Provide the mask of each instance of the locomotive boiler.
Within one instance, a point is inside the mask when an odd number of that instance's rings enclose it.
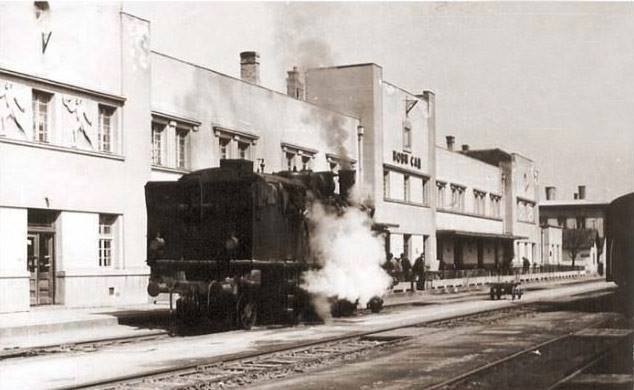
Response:
[[[248,330],[257,321],[296,320],[309,306],[309,297],[300,287],[302,272],[319,265],[311,255],[309,242],[310,234],[307,206],[317,200],[334,212],[349,205],[346,196],[354,183],[355,171],[343,170],[338,173],[340,192],[335,194],[335,176],[330,172],[282,172],[275,174],[253,173],[253,162],[245,160],[221,160],[220,167],[200,170],[185,175],[175,182],[148,182],[145,187],[148,225],[147,262],[151,269],[148,292],[152,297],[162,293],[177,294],[176,315],[188,323],[194,322],[205,316],[216,321],[228,321]]]

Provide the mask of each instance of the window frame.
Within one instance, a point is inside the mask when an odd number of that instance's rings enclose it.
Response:
[[[404,120],[402,124],[402,142],[403,150],[408,152],[412,150],[412,126],[410,121],[406,120]]]
[[[98,253],[97,257],[99,268],[114,268],[116,265],[118,254],[118,224],[119,216],[115,214],[98,214]]]
[[[39,143],[51,143],[52,134],[51,133],[52,112],[51,108],[53,103],[54,93],[49,92],[34,88],[33,87],[31,96],[32,100],[32,112],[33,134],[33,141]],[[44,130],[43,133],[39,125],[42,124],[41,119],[42,112],[41,107],[43,103],[45,107],[44,115],[45,119],[43,124]],[[40,139],[42,134],[44,135],[44,139]],[[42,100],[39,98],[45,98]]]
[[[165,166],[165,143],[166,139],[165,135],[168,127],[168,124],[161,121],[157,121],[153,120],[151,125],[152,127],[151,131],[152,151],[152,164],[158,166]]]
[[[116,115],[117,111],[117,107],[98,103],[98,145],[98,151],[105,153],[118,153],[117,142],[118,139],[117,134],[117,119]],[[104,147],[105,144],[104,139],[104,130],[105,126],[104,121],[105,117],[109,119],[108,129],[108,148]]]
[[[189,128],[177,125],[175,128],[175,168],[184,170],[188,170],[190,166],[191,155],[190,148],[190,143],[191,129]]]

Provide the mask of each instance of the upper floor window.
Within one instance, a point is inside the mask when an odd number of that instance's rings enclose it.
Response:
[[[176,167],[181,169],[185,169],[189,168],[189,130],[184,128],[176,128]]]
[[[406,174],[405,173],[403,182],[404,200],[404,201],[409,202],[411,197],[410,194],[410,176]]]
[[[214,126],[214,133],[218,140],[218,153],[219,159],[232,159],[236,158],[248,160],[254,160],[255,153],[253,149],[259,136],[251,134],[232,130],[217,126]]]
[[[390,173],[388,170],[384,170],[383,175],[383,190],[385,200],[390,198]]]
[[[251,143],[238,141],[237,143],[238,149],[238,157],[241,159],[245,159],[249,160],[251,159],[250,154],[250,144]]]
[[[114,121],[115,108],[103,105],[99,105],[99,113],[98,136],[99,151],[110,153],[114,151],[114,142],[115,120]]]
[[[490,195],[490,216],[497,218],[501,217],[501,212],[500,207],[501,197],[497,195],[491,194]]]
[[[33,116],[33,137],[36,142],[50,142],[49,124],[50,118],[50,109],[52,97],[52,94],[36,90],[32,90]]]
[[[99,266],[104,267],[108,267],[112,266],[116,251],[116,225],[117,215],[99,214],[99,239],[98,256]]]
[[[410,150],[412,145],[411,126],[410,122],[408,121],[404,121],[403,124],[403,149],[408,150]]]
[[[482,191],[477,190],[473,189],[474,197],[474,214],[481,215],[485,215],[485,211],[486,207],[485,205],[486,193]]]
[[[528,222],[532,223],[535,222],[535,214],[534,216],[535,203],[531,201],[524,200],[518,199],[517,202],[517,212],[518,218],[517,216],[518,221],[524,222]]]
[[[317,152],[316,150],[306,148],[286,143],[282,143],[281,146],[284,159],[283,166],[287,171],[295,171],[302,170],[304,171],[312,169],[312,162]],[[332,170],[337,168],[336,163],[334,169],[331,162],[330,168]],[[336,171],[332,172],[336,174]]]
[[[229,148],[231,140],[230,138],[220,137],[218,137],[219,150],[219,154],[221,159],[226,159],[230,158],[230,152]]]
[[[451,209],[458,211],[464,211],[464,197],[465,187],[451,184]]]
[[[167,114],[157,113],[152,113],[152,164],[163,167],[184,170],[190,169],[191,157],[191,141],[192,133],[198,130],[199,123],[189,119],[177,118]]]
[[[439,209],[445,208],[445,203],[446,183],[438,181],[436,182],[437,192],[437,208],[441,208]]]
[[[152,122],[152,163],[155,165],[163,165],[164,161],[164,147],[165,149],[164,134],[166,125],[156,122]]]

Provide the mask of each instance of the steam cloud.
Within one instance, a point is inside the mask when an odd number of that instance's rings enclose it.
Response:
[[[312,223],[311,237],[310,241],[312,252],[322,267],[320,269],[307,271],[304,275],[302,287],[307,291],[319,297],[330,297],[348,300],[352,302],[359,300],[360,304],[365,305],[373,296],[383,296],[391,284],[391,278],[380,266],[385,260],[384,245],[382,239],[374,235],[371,230],[371,221],[368,215],[358,208],[354,207],[347,208],[343,214],[330,213],[320,203],[314,203],[310,210],[310,219]],[[319,313],[319,309],[324,307],[318,302],[314,302],[319,314],[324,318],[323,311]]]

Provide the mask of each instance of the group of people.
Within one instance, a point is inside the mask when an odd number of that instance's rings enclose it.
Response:
[[[403,253],[401,253],[400,257],[395,258],[392,253],[389,253],[385,263],[384,264],[384,268],[393,278],[399,282],[408,281],[412,283],[412,291],[415,282],[418,282],[419,289],[424,289],[425,271],[425,260],[423,252],[416,259],[413,265],[407,256]]]

